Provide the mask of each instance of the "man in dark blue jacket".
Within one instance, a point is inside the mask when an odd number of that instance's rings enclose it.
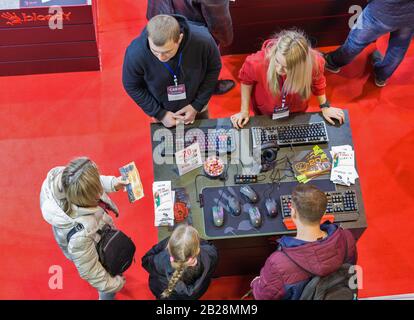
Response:
[[[187,124],[192,123],[196,117],[201,118],[206,116],[207,106],[217,82],[221,67],[220,54],[213,38],[205,27],[195,25],[187,21],[185,17],[177,15],[158,15],[150,20],[140,36],[133,41],[127,49],[125,56],[123,70],[123,84],[126,91],[131,97],[143,110],[146,114],[159,120],[167,127],[173,127],[179,122]]]
[[[386,85],[386,81],[393,73],[397,68],[403,59],[409,46],[414,33],[414,0],[371,0],[363,11],[357,22],[351,31],[345,43],[335,51],[325,55],[326,63],[326,69],[334,73],[339,72],[341,67],[351,62],[364,48],[384,34],[390,33],[389,45],[384,58],[378,50],[372,53],[371,58],[374,69],[374,79],[377,86],[382,87]]]
[[[178,14],[184,16],[192,22],[206,26],[219,46],[229,46],[233,40],[233,33],[232,20],[229,8],[229,0],[148,0],[147,11],[147,18],[148,20],[157,15],[162,14]],[[232,80],[219,80],[213,94],[223,94],[228,92],[235,86],[235,82]]]

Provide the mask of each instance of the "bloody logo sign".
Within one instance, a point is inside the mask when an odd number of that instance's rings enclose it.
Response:
[[[7,11],[8,12],[2,12],[0,16],[2,19],[1,23],[5,23],[6,25],[13,26],[27,24],[34,22],[41,22],[43,21],[48,22],[52,16],[56,18],[60,18],[63,21],[70,21],[70,19],[72,12],[62,13],[62,15],[50,15],[52,14],[45,15],[34,13],[29,14],[27,13],[19,13]]]

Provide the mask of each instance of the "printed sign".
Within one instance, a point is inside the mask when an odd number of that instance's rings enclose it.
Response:
[[[188,147],[177,152],[175,154],[176,163],[178,168],[179,174],[181,176],[193,170],[202,166],[203,165],[199,143],[195,143],[188,146]]]

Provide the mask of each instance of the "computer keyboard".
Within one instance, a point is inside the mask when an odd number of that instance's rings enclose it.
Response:
[[[325,192],[328,201],[326,213],[328,215],[333,215],[334,219],[334,222],[338,222],[353,221],[358,220],[359,216],[358,209],[358,205],[355,190],[347,190],[345,191],[335,191]],[[282,219],[289,219],[291,216],[290,210],[291,204],[291,195],[283,195],[279,197],[282,210]]]
[[[205,130],[197,129],[198,130],[191,129],[185,132],[184,137],[178,137],[175,132],[167,136],[163,136],[162,142],[164,143],[164,150],[161,155],[172,155],[179,150],[187,147],[192,144],[197,142],[199,143],[201,152],[209,153],[214,152],[218,152],[219,154],[230,153],[234,152],[236,148],[236,135],[234,129],[226,129],[222,128],[220,129],[203,129]]]
[[[287,125],[283,125],[272,127],[253,127],[251,128],[253,144],[253,148],[259,147],[261,144],[269,142],[275,142],[280,146],[303,145],[325,143],[329,141],[325,122],[321,121],[321,122]]]

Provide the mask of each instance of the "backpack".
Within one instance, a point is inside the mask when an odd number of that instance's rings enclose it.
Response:
[[[346,262],[348,255],[348,249],[346,244],[346,250],[343,264],[335,271],[328,275],[322,277],[316,275],[300,266],[284,252],[281,250],[292,262],[307,273],[311,274],[312,276],[309,281],[305,286],[299,299],[300,300],[356,300],[358,291],[356,284],[354,289],[350,287],[350,283],[354,282],[351,278],[356,277],[356,271],[350,272],[352,265]]]
[[[120,275],[128,269],[134,260],[134,256],[136,248],[132,240],[120,230],[111,229],[111,225],[105,224],[103,228],[97,232],[101,237],[100,241],[96,245],[96,247],[100,262],[107,272],[112,276]],[[78,224],[70,230],[67,236],[67,240],[68,244],[74,234],[84,229],[83,224]]]

